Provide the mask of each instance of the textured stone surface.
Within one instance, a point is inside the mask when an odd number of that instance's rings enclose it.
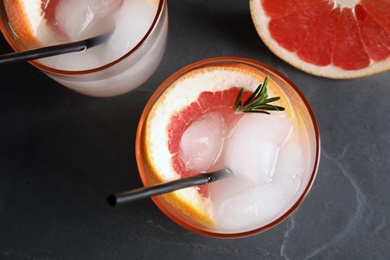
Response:
[[[140,88],[123,96],[103,99],[82,96],[59,85],[26,63],[1,66],[0,127],[0,259],[390,259],[390,253],[390,114],[390,71],[361,79],[337,81],[315,77],[296,70],[273,55],[258,38],[250,18],[248,1],[182,0],[169,2],[169,39],[165,58],[156,73]],[[150,200],[112,209],[106,205],[106,196],[112,192],[140,186],[141,182],[137,173],[134,150],[135,131],[143,107],[154,90],[168,76],[183,66],[201,59],[221,55],[241,56],[259,60],[278,69],[299,86],[312,106],[320,127],[322,143],[321,161],[317,178],[308,196],[300,208],[289,218],[273,229],[248,238],[229,240],[212,239],[195,234],[181,228],[164,216]],[[2,53],[10,50],[5,40],[0,38],[0,49]]]

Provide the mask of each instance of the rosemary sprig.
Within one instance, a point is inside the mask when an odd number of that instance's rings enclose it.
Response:
[[[242,102],[242,96],[244,92],[244,88],[241,88],[234,105],[234,112],[237,113],[243,112],[244,113],[256,113],[271,114],[267,111],[283,111],[286,109],[283,107],[269,104],[276,101],[280,99],[280,97],[274,97],[268,98],[268,91],[267,87],[269,79],[267,75],[263,83],[259,85],[246,101]]]

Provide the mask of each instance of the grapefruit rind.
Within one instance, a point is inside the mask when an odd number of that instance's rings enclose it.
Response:
[[[266,75],[248,66],[240,64],[225,64],[198,68],[187,73],[176,81],[161,95],[152,108],[145,123],[145,155],[150,166],[150,174],[155,175],[150,178],[153,184],[175,180],[180,178],[179,174],[175,172],[172,163],[172,155],[168,149],[168,129],[171,117],[185,107],[189,106],[192,102],[196,102],[200,93],[207,91],[213,92],[220,91],[236,87],[243,87],[247,90],[254,91],[259,84],[263,82]],[[216,225],[212,208],[212,203],[210,199],[201,195],[195,186],[163,195],[162,198],[190,219],[195,221],[207,227],[212,227]],[[278,105],[285,106],[288,117],[293,118],[291,106],[286,96],[271,78],[268,87],[269,95],[273,96],[277,95],[281,97]]]
[[[365,68],[357,70],[345,70],[331,64],[326,66],[319,66],[306,62],[300,58],[298,56],[295,52],[289,51],[281,46],[278,42],[274,40],[269,31],[268,26],[270,19],[265,13],[260,0],[250,0],[250,9],[251,15],[256,31],[266,46],[277,56],[286,62],[295,67],[310,74],[322,77],[337,79],[342,79],[357,78],[372,75],[390,69],[390,57],[381,61],[371,62],[369,66]]]

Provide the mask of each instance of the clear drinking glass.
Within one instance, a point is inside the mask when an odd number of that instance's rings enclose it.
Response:
[[[104,22],[104,26],[98,24],[94,30],[100,30],[103,34],[107,28],[114,30],[108,42],[79,53],[66,54],[54,57],[31,61],[29,62],[57,82],[77,92],[87,95],[101,97],[115,96],[131,91],[142,84],[154,73],[161,61],[164,53],[167,39],[168,21],[167,4],[166,0],[130,1],[124,0],[120,8],[128,8],[134,12],[128,14],[124,11],[118,11],[118,16],[113,15]],[[13,27],[8,15],[12,11],[17,12],[21,10],[7,10],[6,6],[17,6],[18,3],[7,0],[1,2],[0,11],[1,20],[0,27],[5,38],[15,51],[19,51],[34,48],[22,41],[23,37],[19,37]],[[153,13],[144,29],[140,24],[145,17],[141,14],[146,4],[153,6]],[[52,27],[39,25],[39,35],[48,35],[49,39],[51,32],[44,32]],[[136,33],[139,39],[129,47],[130,38]],[[128,5],[134,2],[143,8],[133,8]],[[67,21],[72,21],[72,13],[66,15]],[[121,45],[125,51],[118,50]],[[58,43],[54,41],[46,40],[51,43]]]
[[[236,116],[232,111],[236,94],[232,96],[229,90],[243,87],[251,92],[264,80],[265,76],[269,75],[269,90],[273,96],[281,96],[281,104],[286,108],[286,112],[273,112],[276,118],[288,118],[291,123],[288,141],[275,150],[275,145],[265,141],[259,141],[265,145],[259,148],[265,158],[270,158],[277,154],[273,176],[264,183],[254,185],[244,177],[233,177],[213,182],[202,187],[193,187],[158,196],[152,198],[156,205],[172,220],[183,227],[194,232],[211,237],[228,238],[244,237],[264,231],[280,223],[298,208],[310,190],[317,172],[320,154],[320,142],[319,131],[314,114],[302,93],[291,81],[274,69],[257,61],[238,57],[217,57],[196,62],[181,69],[165,80],[150,98],[141,116],[136,137],[136,154],[139,171],[142,182],[146,186],[181,178],[184,172],[191,175],[214,170],[235,164],[241,159],[227,161],[233,144],[233,129],[237,129],[239,119],[227,119]],[[226,125],[230,124],[230,130],[224,130],[225,135],[219,156],[210,167],[199,170],[189,169],[187,162],[177,158],[184,148],[177,148],[177,144],[183,137],[185,131],[205,114],[217,112],[224,118]],[[206,136],[214,131],[213,121],[209,121],[195,131],[204,131]],[[220,108],[221,102],[229,106],[229,112]],[[238,146],[246,156],[247,148]],[[276,127],[270,131],[278,132],[282,128]],[[268,115],[261,115],[266,121]]]

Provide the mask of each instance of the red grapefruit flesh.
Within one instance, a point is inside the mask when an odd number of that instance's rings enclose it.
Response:
[[[377,1],[363,0],[341,0],[337,1],[319,0],[250,0],[251,15],[258,33],[266,45],[278,56],[295,67],[314,75],[332,78],[349,78],[360,77],[380,72],[390,68],[390,13],[390,1],[384,0]]]

